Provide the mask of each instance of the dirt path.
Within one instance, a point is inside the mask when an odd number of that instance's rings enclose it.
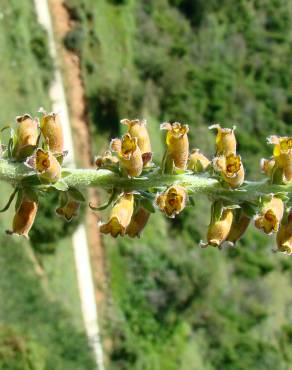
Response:
[[[80,162],[80,166],[91,168],[94,156],[91,150],[91,140],[90,131],[86,117],[86,110],[84,88],[81,76],[80,61],[77,55],[69,51],[63,47],[63,38],[74,25],[70,19],[68,12],[62,0],[50,0],[49,3],[51,11],[53,15],[53,23],[58,45],[59,53],[62,57],[63,64],[61,68],[64,77],[71,122],[75,151],[78,155],[77,162]],[[87,232],[89,237],[89,244],[95,282],[95,289],[96,299],[99,306],[99,311],[103,312],[104,290],[106,280],[104,251],[102,246],[99,232],[97,226],[99,217],[88,209],[86,217]],[[94,189],[90,189],[89,197],[94,204],[98,204],[98,194]]]
[[[65,137],[65,149],[69,150],[68,160],[74,167],[74,149],[77,155],[81,165],[87,167],[91,164],[90,137],[85,117],[85,108],[84,91],[80,74],[80,66],[78,58],[73,54],[64,50],[60,41],[70,28],[70,20],[66,10],[61,0],[47,0],[34,0],[39,21],[48,32],[50,52],[56,64],[55,77],[50,90],[50,96],[52,101],[53,109],[61,112]],[[98,370],[104,370],[103,357],[97,314],[96,304],[101,308],[103,300],[102,289],[104,285],[104,257],[97,226],[97,215],[87,212],[86,225],[89,232],[86,237],[86,228],[82,224],[73,236],[73,244],[81,302],[83,316],[87,333],[95,354]],[[65,78],[67,95],[65,96],[62,74]],[[94,275],[94,286],[93,284],[90,263],[93,267]],[[74,148],[73,144],[71,128],[76,139]],[[66,97],[69,104],[69,108],[71,125],[70,126]],[[54,24],[54,33],[50,15],[50,11],[53,16]],[[60,69],[60,61],[64,67]],[[91,196],[97,197],[93,192]],[[55,37],[58,45],[56,48]],[[89,248],[86,247],[89,240]]]

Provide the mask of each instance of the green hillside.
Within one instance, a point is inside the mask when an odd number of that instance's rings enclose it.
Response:
[[[38,237],[40,229],[43,231],[42,221],[44,206],[40,212],[35,227],[34,247],[39,251],[50,250],[58,249],[53,256],[37,255],[37,262],[31,245],[20,238],[7,236],[4,231],[10,228],[13,215],[13,205],[10,211],[0,215],[0,370],[84,370],[95,369],[83,328],[73,255],[70,238],[57,242],[53,240],[50,247],[43,243],[46,235]],[[41,105],[49,109],[48,86],[52,76],[53,66],[47,52],[46,35],[37,23],[32,1],[2,0],[0,4],[0,97],[1,101],[0,120],[2,126],[13,123],[17,114],[29,113],[34,114]],[[1,209],[7,201],[11,190],[1,182]],[[46,216],[46,226],[53,231],[55,221]]]
[[[292,55],[292,2],[281,0],[218,1],[188,0],[65,0],[76,27],[64,39],[66,46],[80,55],[89,115],[96,153],[102,152],[106,147],[108,138],[120,134],[119,119],[141,117],[148,119],[153,142],[155,160],[159,160],[162,149],[159,134],[159,122],[176,120],[190,125],[192,146],[198,146],[211,156],[214,146],[214,135],[208,131],[208,124],[219,122],[228,127],[236,124],[240,151],[250,179],[260,177],[259,159],[272,153],[264,139],[272,133],[292,135],[291,59]],[[271,241],[257,231],[251,230],[236,249],[220,252],[214,249],[200,250],[197,243],[204,237],[208,221],[208,206],[205,199],[195,199],[196,207],[188,207],[177,219],[169,221],[156,212],[140,240],[104,238],[110,272],[113,307],[109,310],[104,329],[112,344],[109,369],[142,370],[258,370],[291,369],[292,330],[291,291],[292,263],[288,258],[272,254]]]

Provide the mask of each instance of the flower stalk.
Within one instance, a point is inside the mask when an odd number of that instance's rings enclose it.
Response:
[[[246,182],[244,164],[237,150],[237,143],[234,129],[224,128],[217,124],[210,127],[218,129],[215,144],[215,156],[209,159],[198,149],[189,150],[188,125],[176,122],[162,124],[160,128],[166,130],[165,141],[166,147],[165,154],[160,163],[152,162],[152,148],[145,120],[122,120],[129,130],[122,137],[113,139],[104,154],[95,158],[96,169],[72,169],[63,167],[63,159],[66,154],[63,147],[63,137],[61,121],[55,113],[43,113],[40,126],[38,117],[33,119],[28,115],[22,116],[22,124],[16,133],[12,129],[8,143],[3,145],[0,160],[0,180],[10,183],[14,189],[6,205],[0,211],[6,211],[17,194],[15,219],[28,220],[22,229],[15,227],[19,224],[13,221],[13,228],[18,234],[27,236],[37,211],[38,197],[51,190],[59,194],[59,205],[55,212],[68,220],[77,215],[80,203],[86,201],[82,193],[88,187],[102,188],[110,194],[108,202],[101,206],[89,206],[94,211],[112,208],[108,222],[99,224],[100,232],[114,237],[121,236],[139,237],[151,214],[158,209],[170,218],[177,217],[192,201],[192,196],[206,196],[212,204],[211,217],[206,239],[201,245],[205,247],[211,245],[220,249],[226,245],[234,245],[242,236],[251,223],[265,234],[277,233],[278,251],[284,250],[291,241],[290,228],[285,226],[286,215],[291,213],[292,177],[292,137],[270,136],[267,141],[275,146],[271,158],[261,160],[261,166],[266,175],[266,179],[258,182]],[[32,216],[29,207],[18,208],[25,200],[24,194],[34,206]],[[20,150],[24,149],[19,157],[14,155]],[[32,124],[34,137],[31,142]],[[23,210],[20,218],[18,214],[19,209]]]
[[[127,191],[134,191],[147,190],[151,188],[166,188],[174,184],[179,184],[184,186],[188,191],[188,195],[203,194],[209,196],[228,200],[232,203],[257,200],[259,196],[268,195],[272,193],[286,193],[287,197],[292,198],[292,183],[284,185],[272,184],[267,179],[260,181],[250,181],[246,182],[238,189],[228,189],[217,180],[213,178],[198,174],[162,174],[157,171],[138,178],[127,178],[105,169],[82,169],[62,168],[62,180],[68,187],[89,188],[101,188],[107,190],[115,188]],[[50,187],[50,184],[42,184],[35,179],[35,172],[31,169],[21,163],[12,162],[5,160],[0,160],[0,180],[9,183],[14,186],[22,181],[29,182],[31,181],[31,185],[37,189],[44,189]]]

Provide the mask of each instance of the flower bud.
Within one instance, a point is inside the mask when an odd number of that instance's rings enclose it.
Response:
[[[106,151],[102,156],[97,156],[95,162],[97,168],[109,168],[117,164],[119,161],[117,157],[113,156],[111,152],[110,151]]]
[[[216,144],[216,155],[224,155],[226,156],[230,154],[236,154],[236,146],[237,144],[235,136],[234,131],[236,127],[235,126],[231,129],[227,128],[222,128],[219,124],[215,124],[211,126],[210,125],[209,129],[217,129]]]
[[[35,119],[33,120],[30,115],[26,114],[22,116],[16,117],[16,120],[18,124],[17,133],[16,135],[17,139],[16,144],[13,151],[13,156],[16,160],[20,161],[24,159],[30,155],[30,151],[32,151],[37,144],[38,134],[38,121]]]
[[[262,158],[260,164],[261,169],[263,173],[264,173],[268,176],[271,176],[275,165],[275,160],[273,159],[268,159]]]
[[[58,161],[51,152],[48,152],[41,149],[38,149],[36,153],[35,164],[36,169],[39,174],[39,176],[41,179],[51,183],[57,182],[60,179],[61,175],[61,167]]]
[[[282,219],[284,211],[284,206],[283,201],[279,198],[273,197],[271,200],[264,203],[259,213],[255,218],[255,227],[262,230],[267,234],[270,234],[278,231],[279,225]]]
[[[133,238],[136,237],[140,237],[141,233],[145,227],[148,221],[150,216],[150,212],[145,209],[146,208],[140,207],[134,214],[128,227],[127,226],[126,234]]]
[[[113,139],[111,142],[111,150],[116,151],[119,157],[121,167],[127,172],[128,176],[132,177],[136,177],[140,175],[143,169],[143,164],[142,155],[140,149],[138,145],[138,140],[135,136],[134,138],[128,133],[123,136],[121,140],[119,139]]]
[[[210,164],[211,163],[209,159],[203,154],[201,153],[199,149],[193,149],[189,157],[187,168],[190,170],[191,170],[196,173],[197,172],[201,172],[205,171]]]
[[[229,185],[232,188],[236,188],[243,184],[244,178],[244,168],[241,161],[241,156],[233,154],[229,154],[228,156],[222,156],[214,158],[213,162],[215,170],[220,171],[224,179]]]
[[[239,218],[237,219],[233,216],[233,221],[228,235],[226,239],[230,244],[235,245],[235,244],[243,235],[247,229],[251,220],[245,213],[241,211]]]
[[[276,236],[277,247],[277,251],[282,252],[288,255],[292,255],[292,214],[289,214],[288,218],[287,223],[283,224],[284,223],[281,224]]]
[[[100,225],[100,232],[106,234],[110,234],[114,237],[117,237],[119,235],[124,236],[127,228],[130,224],[133,213],[134,201],[134,195],[131,193],[124,193],[119,199],[112,209],[110,217],[108,222]]]
[[[268,138],[268,143],[276,145],[274,147],[273,154],[276,164],[277,167],[283,170],[284,181],[289,183],[292,179],[292,137],[280,137],[273,135]]]
[[[65,206],[57,208],[56,211],[57,215],[58,215],[65,218],[68,221],[70,221],[78,215],[80,207],[80,203],[74,200],[69,200],[67,204]]]
[[[48,144],[49,148],[49,150],[53,153],[62,153],[64,149],[64,142],[62,126],[60,120],[59,114],[55,113],[46,113],[44,112],[43,116],[41,119],[41,130],[44,137]]]
[[[172,159],[175,166],[180,169],[185,169],[187,164],[189,153],[189,143],[187,134],[189,130],[188,125],[183,125],[177,122],[172,124],[168,123],[163,123],[159,128],[167,130],[166,141],[168,152],[167,150],[167,155]]]
[[[128,126],[128,133],[134,138],[135,136],[138,140],[138,145],[142,154],[142,157],[146,159],[143,162],[144,166],[151,160],[152,156],[150,139],[147,128],[146,126],[147,122],[146,120],[137,120],[139,119],[132,120],[124,119],[120,122]]]
[[[21,235],[27,238],[28,238],[28,234],[34,222],[34,221],[37,211],[38,206],[37,203],[25,197],[24,196],[21,203],[19,208],[14,216],[13,221],[12,231],[8,231],[8,233]]]
[[[218,220],[211,221],[207,233],[207,243],[201,243],[202,246],[205,247],[209,245],[216,247],[220,247],[222,244],[226,239],[230,231],[233,220],[233,213],[231,209],[223,209],[220,219]]]
[[[181,186],[177,185],[174,185],[166,190],[164,193],[159,194],[156,198],[155,202],[159,209],[165,213],[168,217],[173,218],[178,214],[185,208],[187,197],[187,193],[186,189]]]

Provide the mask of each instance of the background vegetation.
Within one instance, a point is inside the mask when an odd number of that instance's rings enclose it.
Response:
[[[219,122],[230,127],[236,123],[239,146],[250,179],[260,177],[259,158],[270,155],[271,149],[265,144],[265,137],[274,133],[291,135],[292,102],[290,61],[292,56],[292,3],[282,0],[217,0],[146,0],[142,1],[128,0],[65,0],[75,25],[64,41],[66,46],[80,55],[89,116],[96,152],[102,152],[109,137],[119,134],[119,119],[126,117],[144,117],[148,119],[153,142],[155,159],[158,160],[162,149],[158,123],[168,119],[190,124],[192,146],[198,146],[211,156],[215,140],[207,128],[210,123]],[[138,240],[104,238],[111,278],[112,309],[104,329],[105,334],[112,342],[110,369],[188,370],[291,369],[292,324],[291,297],[292,264],[289,259],[271,253],[271,241],[252,229],[236,249],[220,253],[215,249],[199,250],[198,243],[204,236],[208,222],[208,206],[204,199],[196,199],[196,207],[187,209],[177,220],[166,221],[159,213],[154,215],[142,238]]]
[[[5,230],[10,228],[13,215],[13,206],[8,214],[0,214],[0,370],[86,370],[93,369],[94,365],[83,329],[74,261],[70,238],[61,240],[61,235],[66,237],[66,230],[60,219],[49,217],[46,207],[43,203],[33,233],[34,247],[40,252],[56,250],[55,255],[35,255],[29,243],[17,238],[12,238],[5,235]],[[1,83],[0,94],[1,105],[0,118],[2,126],[13,123],[16,114],[27,113],[34,114],[41,105],[49,109],[48,88],[52,75],[53,66],[47,51],[46,35],[37,23],[32,1],[2,0],[0,4],[0,79]],[[1,182],[1,209],[12,190]],[[51,214],[53,198],[41,201],[50,204]],[[48,240],[53,232],[56,238],[50,240],[50,244],[43,242]],[[45,216],[47,221],[42,221]]]
[[[228,126],[237,125],[238,144],[250,178],[260,178],[258,163],[260,158],[270,154],[264,138],[270,134],[292,134],[291,56],[292,50],[292,3],[284,0],[136,0],[65,0],[75,26],[64,40],[65,45],[81,57],[89,120],[96,154],[106,149],[109,137],[120,134],[119,119],[126,117],[144,117],[148,119],[156,161],[160,158],[163,145],[158,133],[160,121],[175,120],[190,124],[192,146],[198,146],[209,155],[213,153],[214,139],[207,126],[216,121]],[[169,221],[159,214],[151,215],[150,224],[140,240],[103,238],[107,256],[112,303],[103,326],[104,339],[111,342],[109,369],[126,370],[291,370],[292,341],[292,263],[290,259],[271,253],[271,241],[256,231],[250,231],[236,249],[220,252],[212,248],[203,251],[198,248],[198,242],[204,235],[208,222],[208,205],[205,199],[196,199],[196,208],[190,207],[177,219]],[[94,369],[94,365],[83,333],[72,253],[69,238],[44,244],[47,223],[58,239],[61,234],[70,233],[60,221],[52,221],[44,204],[33,232],[33,247],[39,252],[34,256],[30,244],[4,236],[12,215],[0,216],[0,368],[4,370]],[[36,23],[32,1],[2,0],[0,5],[1,121],[4,125],[13,121],[16,112],[35,112],[40,105],[49,106],[47,90],[52,71],[52,63],[47,53],[46,36]],[[2,185],[1,202],[6,199],[9,190]]]

